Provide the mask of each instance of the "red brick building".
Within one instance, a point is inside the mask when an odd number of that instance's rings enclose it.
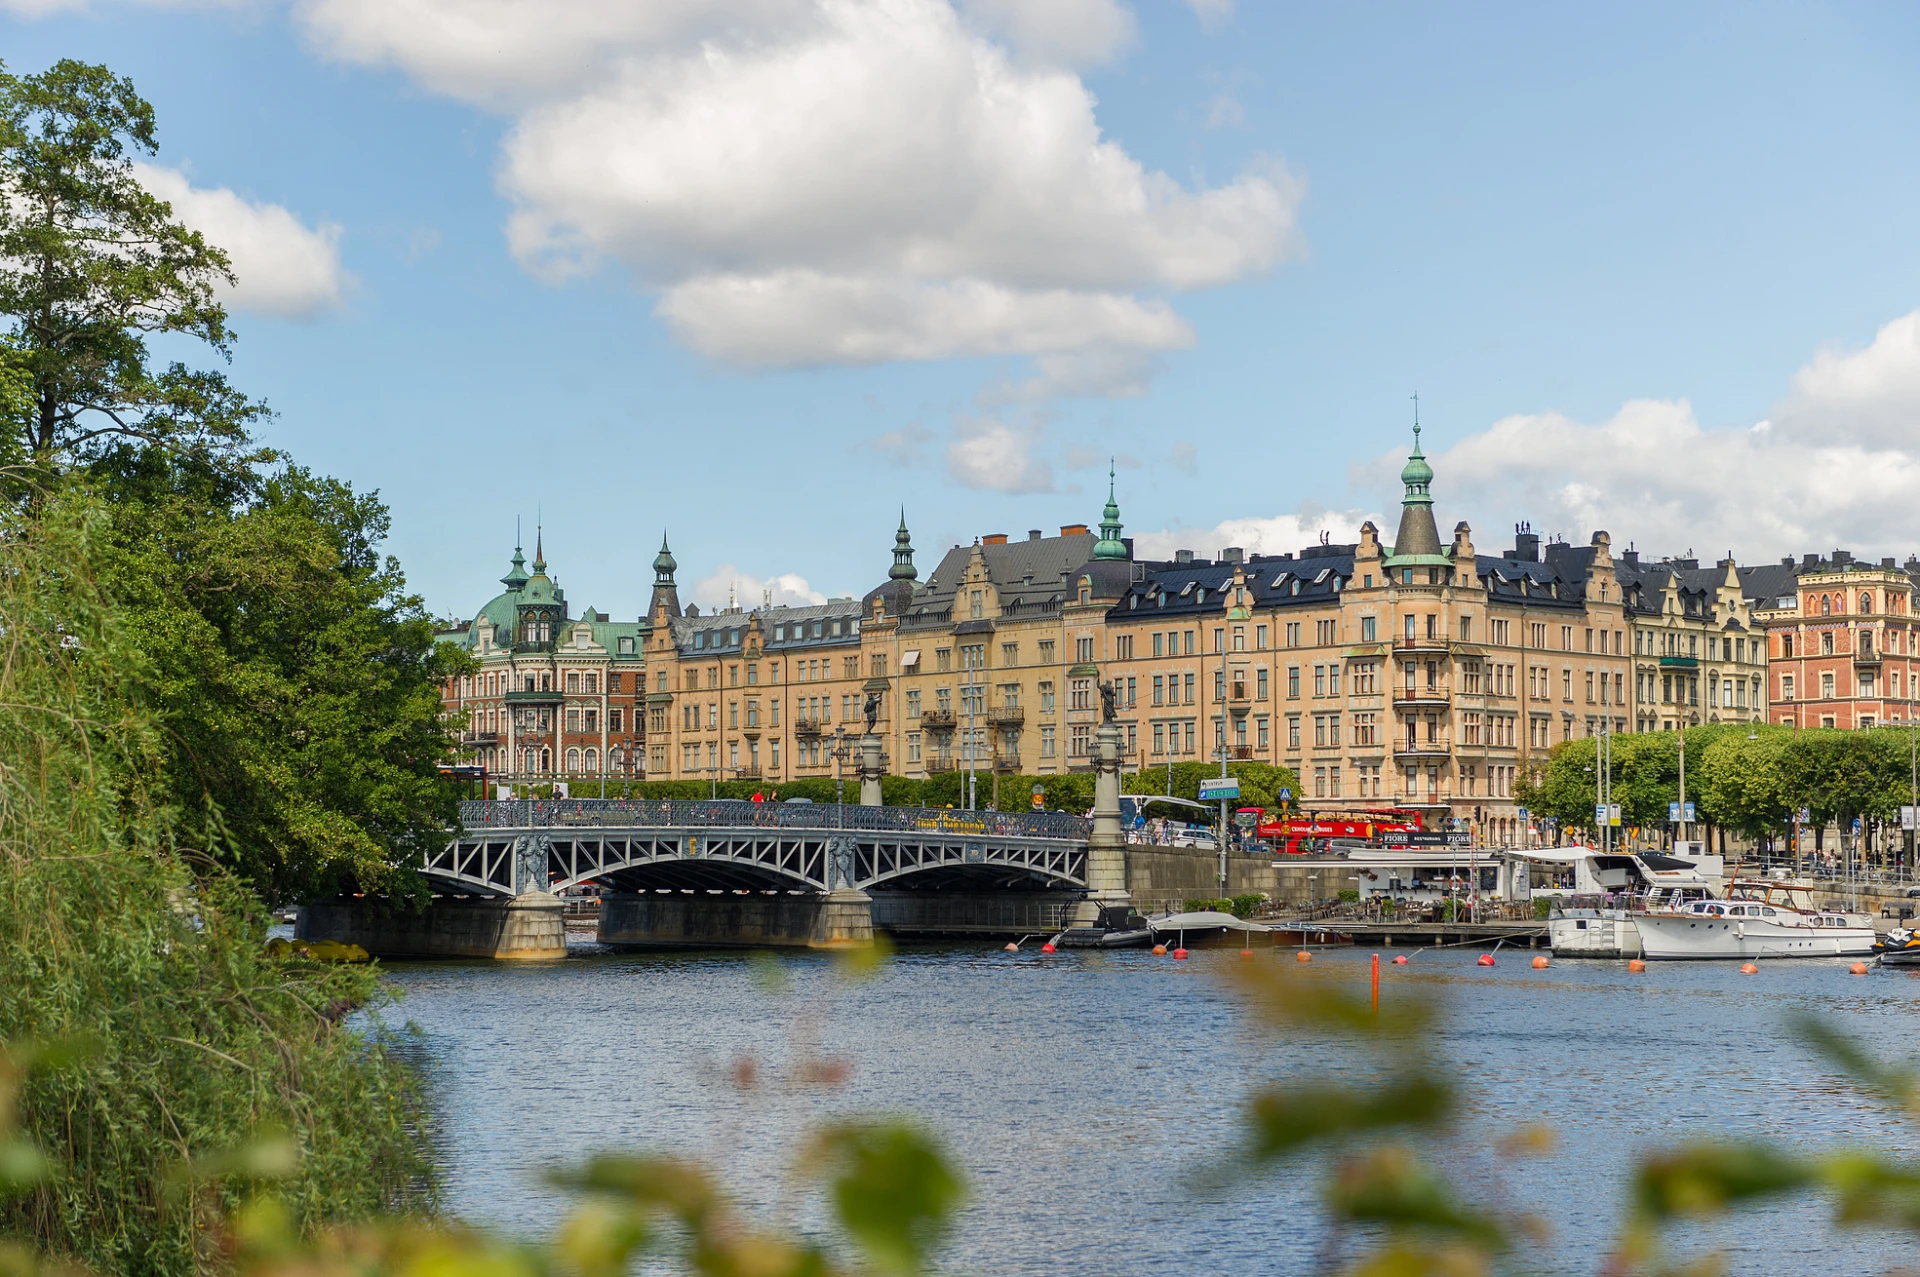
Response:
[[[1777,724],[1804,727],[1865,728],[1909,719],[1920,691],[1920,615],[1915,615],[1917,561],[1901,566],[1891,557],[1871,565],[1836,551],[1830,560],[1808,555],[1799,567],[1794,592],[1770,601],[1756,600],[1752,616],[1766,630],[1769,647],[1769,718]]]

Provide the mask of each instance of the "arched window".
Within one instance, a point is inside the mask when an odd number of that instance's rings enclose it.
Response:
[[[1868,593],[1862,593],[1860,597],[1859,606],[1859,611],[1863,614],[1871,614],[1873,610],[1872,594]]]
[[[1790,659],[1793,655],[1794,641],[1791,634],[1783,634],[1781,637],[1781,657]]]
[[[549,750],[544,748],[540,751],[539,760],[539,771],[548,773],[551,769],[551,754]]]
[[[583,759],[584,771],[589,774],[593,774],[599,772],[597,750],[589,748],[585,751]]]
[[[566,758],[566,769],[569,774],[580,771],[580,752],[575,749],[567,751]]]
[[[580,676],[578,672],[569,672],[566,677],[566,689],[568,693],[578,694],[580,690]]]
[[[1831,614],[1831,600],[1829,596],[1823,595],[1821,601],[1821,615],[1827,615]]]

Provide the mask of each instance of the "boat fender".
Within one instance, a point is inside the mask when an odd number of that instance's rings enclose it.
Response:
[[[1239,952],[1239,956],[1242,961],[1251,961],[1254,957],[1254,952],[1250,949],[1243,949]]]

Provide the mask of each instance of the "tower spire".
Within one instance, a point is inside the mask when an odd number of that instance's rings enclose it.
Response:
[[[1098,560],[1125,560],[1128,556],[1127,546],[1121,538],[1123,528],[1115,493],[1115,460],[1110,457],[1109,477],[1110,481],[1109,499],[1104,508],[1099,537],[1093,551],[1093,559]]]
[[[652,616],[664,606],[669,616],[680,616],[675,575],[677,562],[669,549],[667,531],[663,529],[662,546],[653,563],[656,575],[647,617]]]
[[[1433,514],[1430,487],[1434,472],[1421,450],[1416,393],[1414,400],[1413,446],[1400,477],[1404,486],[1403,509],[1392,556],[1386,561],[1389,569],[1412,566],[1441,567],[1451,564],[1443,552]]]
[[[888,572],[889,580],[914,581],[917,577],[917,570],[913,561],[913,549],[902,506],[899,526],[896,533],[893,554],[894,561]]]

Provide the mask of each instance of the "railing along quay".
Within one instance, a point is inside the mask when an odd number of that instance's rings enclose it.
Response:
[[[468,800],[460,804],[461,825],[468,830],[561,827],[740,827],[968,834],[1003,837],[1085,841],[1092,827],[1088,818],[1055,812],[988,812],[945,809],[715,800],[539,799],[499,801]]]

